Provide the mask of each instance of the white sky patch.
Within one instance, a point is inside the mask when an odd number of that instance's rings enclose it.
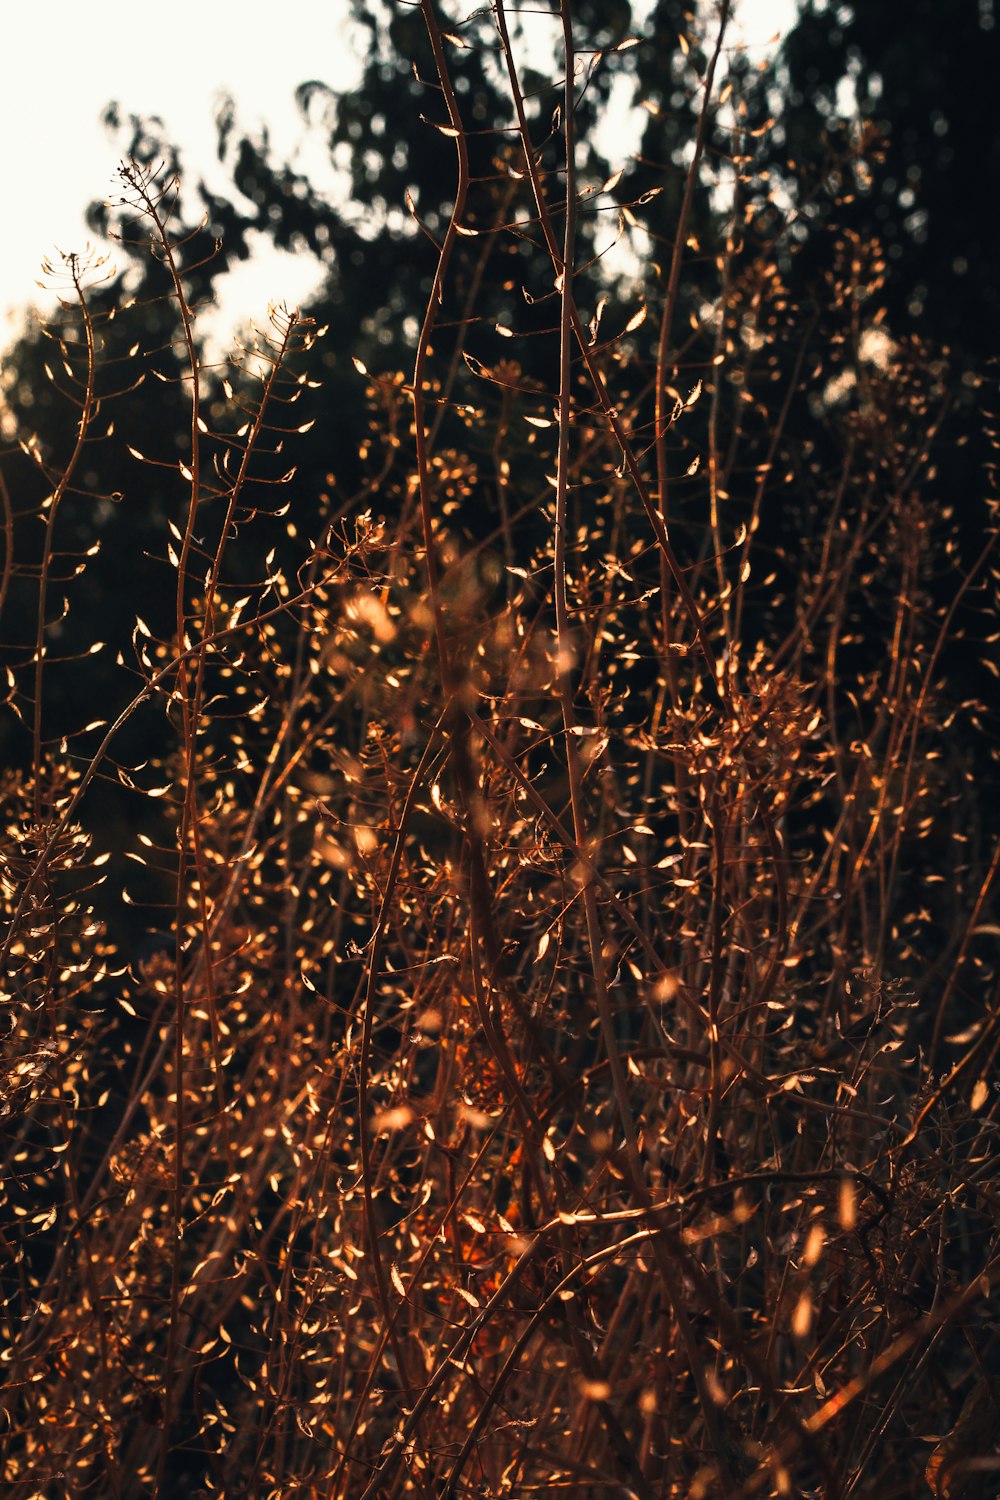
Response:
[[[234,96],[240,126],[253,130],[267,124],[278,160],[288,156],[307,169],[314,152],[293,97],[296,86],[313,77],[339,88],[350,87],[358,75],[346,5],[312,0],[244,0],[238,8],[199,0],[174,0],[167,12],[154,6],[128,7],[102,26],[95,11],[76,0],[48,0],[45,5],[18,3],[6,8],[4,18],[5,82],[0,94],[0,200],[4,205],[4,227],[0,242],[0,344],[15,333],[25,303],[50,307],[53,301],[36,287],[43,257],[55,258],[55,250],[82,251],[88,237],[84,214],[89,202],[114,195],[120,150],[101,122],[108,102],[118,100],[121,114],[160,115],[167,137],[179,146],[186,172],[225,193],[227,176],[216,158],[215,110],[223,95]],[[296,303],[321,278],[321,268],[313,258],[269,255],[255,263],[259,280],[244,268],[229,280],[240,295],[239,307],[226,293],[232,322],[255,316],[263,320],[269,299]]]

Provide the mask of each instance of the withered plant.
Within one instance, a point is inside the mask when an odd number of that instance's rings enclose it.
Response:
[[[3,1477],[9,1495],[435,1497],[898,1496],[995,1494],[997,1373],[996,976],[987,947],[998,852],[983,805],[991,716],[975,697],[995,570],[989,496],[942,497],[934,483],[951,397],[945,361],[881,324],[882,252],[829,227],[875,146],[862,138],[783,217],[767,193],[728,73],[726,0],[689,56],[700,121],[669,241],[647,231],[627,173],[598,184],[580,178],[577,106],[597,69],[615,65],[575,34],[568,2],[551,18],[560,78],[527,100],[504,0],[457,29],[421,0],[435,68],[425,113],[455,147],[453,214],[442,239],[413,237],[437,267],[409,370],[357,368],[371,404],[367,433],[345,432],[317,394],[311,321],[278,308],[224,376],[203,362],[170,180],[123,166],[122,219],[148,239],[176,319],[174,348],[145,353],[187,412],[184,450],[133,454],[176,475],[176,508],[157,554],[119,580],[136,614],[132,644],[75,639],[72,606],[94,545],[86,467],[143,352],[116,366],[91,300],[95,269],[71,257],[50,376],[78,414],[71,454],[21,435],[45,492],[37,506],[3,484],[8,743],[21,747],[4,777],[4,1026],[2,1046]],[[455,42],[490,48],[511,102],[487,178],[469,173],[470,124],[448,67]],[[369,477],[360,493],[303,493],[291,465],[306,406],[327,425],[330,459],[358,444]],[[695,237],[689,219],[709,163],[719,183],[717,242]],[[64,722],[68,673],[94,680],[94,721]],[[797,226],[821,202],[826,216],[807,243],[822,265],[802,294]],[[980,554],[957,545],[956,505],[983,512]],[[612,284],[603,261],[616,235],[630,246],[635,269]],[[487,289],[510,292],[510,322],[484,323]],[[578,257],[582,216],[598,216],[592,259]],[[142,507],[134,472],[114,500]]]

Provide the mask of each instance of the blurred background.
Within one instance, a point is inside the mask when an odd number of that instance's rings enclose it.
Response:
[[[202,334],[222,347],[234,327],[265,314],[269,300],[324,303],[350,280],[337,238],[347,220],[369,241],[396,234],[405,222],[404,190],[425,203],[439,155],[406,149],[403,170],[394,159],[401,138],[413,135],[411,59],[393,51],[421,23],[415,7],[344,0],[322,8],[305,0],[243,6],[236,25],[229,11],[184,0],[171,8],[169,24],[153,12],[118,26],[64,0],[43,7],[16,6],[4,20],[8,71],[0,104],[5,149],[0,175],[5,213],[0,249],[0,341],[9,347],[24,333],[26,309],[52,310],[55,294],[40,272],[42,257],[107,244],[103,200],[116,191],[115,171],[123,155],[140,144],[152,160],[158,148],[184,171],[184,212],[193,224],[207,210],[212,227],[227,231],[226,250],[204,289],[216,308],[203,314]],[[776,118],[774,159],[802,174],[821,158],[840,120],[870,121],[886,138],[885,170],[853,207],[857,226],[884,241],[891,260],[891,317],[973,359],[996,347],[998,303],[987,226],[1000,163],[1000,133],[991,104],[999,74],[994,0],[956,0],[945,8],[920,0],[902,12],[891,0],[854,5],[812,0],[735,0],[729,47],[744,49],[746,69],[767,68],[760,104]],[[577,20],[605,46],[632,32],[650,42],[618,59],[612,113],[599,141],[613,168],[628,164],[653,118],[635,109],[660,97],[642,57],[662,59],[664,43],[709,24],[714,7],[689,0],[578,5]],[[680,161],[691,119],[675,96],[673,130],[660,128]],[[477,14],[471,4],[442,14],[442,24],[460,27]],[[521,16],[536,40],[552,30],[531,6]],[[6,358],[4,387],[9,399],[15,355]],[[128,256],[112,255],[122,273]]]
[[[0,100],[4,131],[0,306],[4,311],[0,409],[4,481],[25,511],[49,481],[17,445],[30,439],[53,469],[74,444],[74,411],[46,372],[67,286],[58,254],[93,246],[115,272],[90,294],[93,313],[122,312],[103,334],[104,390],[139,373],[157,376],[118,401],[116,432],[89,448],[80,502],[60,520],[68,548],[103,540],[74,609],[75,630],[122,647],[135,620],[118,580],[157,552],[177,503],[175,475],[139,465],[128,449],[169,461],[186,443],[177,318],[160,264],[121,200],[115,169],[126,156],[179,182],[172,208],[199,336],[219,390],[234,332],[267,325],[269,302],[300,306],[329,332],[311,358],[310,431],[296,440],[296,507],[307,521],[363,483],[371,408],[355,359],[374,372],[407,371],[454,186],[454,146],[426,123],[444,120],[419,6],[370,0],[244,6],[238,12],[188,1],[117,24],[61,0],[44,7],[17,6],[4,20],[9,67]],[[851,243],[877,263],[878,294],[852,328],[826,344],[788,416],[789,454],[801,439],[808,452],[859,399],[853,355],[836,353],[842,336],[869,357],[905,345],[945,388],[946,435],[930,457],[942,503],[955,508],[969,560],[983,532],[985,474],[992,460],[982,391],[1000,335],[1000,305],[990,227],[1000,168],[1000,127],[993,104],[1000,63],[994,0],[925,0],[848,3],[735,0],[722,68],[736,92],[714,109],[691,220],[692,236],[676,323],[696,327],[718,296],[711,247],[723,243],[734,200],[734,101],[753,157],[737,189],[754,208],[753,235],[773,247],[791,306],[823,319],[832,307],[831,266]],[[581,218],[581,256],[594,251],[612,305],[658,307],[701,103],[701,81],[720,18],[718,0],[575,0],[578,44],[604,53],[579,101],[580,180],[595,189],[614,179],[612,209],[652,195],[615,241],[613,214]],[[510,118],[489,7],[442,9],[458,96],[470,129],[482,224],[503,215]],[[544,336],[548,311],[524,307],[526,245],[505,278],[489,272],[467,347],[481,361],[516,355],[529,375],[546,383],[554,347]],[[510,10],[537,139],[550,138],[559,85],[557,18],[534,6]],[[52,684],[70,728],[87,708],[73,700],[77,675]],[[150,624],[169,633],[170,589],[151,586]],[[525,335],[515,350],[495,329],[513,317]],[[798,345],[770,354],[793,369]],[[654,338],[652,316],[636,340]]]
[[[350,93],[361,84],[371,33],[345,0],[321,7],[309,0],[288,0],[277,19],[272,5],[256,0],[242,8],[238,27],[227,11],[185,0],[172,7],[169,27],[152,13],[130,18],[128,26],[95,25],[93,16],[70,0],[55,0],[44,8],[16,7],[4,21],[8,57],[39,60],[44,87],[31,67],[12,68],[0,99],[0,127],[9,145],[0,164],[5,226],[0,245],[0,310],[3,344],[17,334],[29,303],[50,310],[55,294],[40,281],[43,257],[74,250],[98,239],[86,223],[87,208],[117,190],[115,175],[125,146],[124,134],[107,117],[113,103],[121,120],[133,115],[156,121],[189,173],[218,192],[232,191],[232,175],[218,158],[218,115],[232,100],[244,129],[266,136],[276,159],[286,160],[333,201],[350,192],[350,184],[332,158],[323,119],[301,108],[295,90],[315,75],[337,93]],[[232,326],[265,309],[271,298],[297,303],[316,291],[324,276],[324,262],[308,255],[282,254],[264,232],[241,270],[230,269],[218,288],[219,314],[205,320],[212,335],[223,342]],[[757,58],[772,56],[795,15],[795,0],[739,0],[732,30]],[[644,2],[632,8],[640,20],[651,8]],[[475,7],[454,11],[455,20]],[[355,7],[360,15],[377,6]]]

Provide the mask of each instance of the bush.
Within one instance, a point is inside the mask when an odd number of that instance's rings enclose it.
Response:
[[[78,414],[69,458],[22,438],[45,493],[4,493],[9,739],[21,759],[5,776],[5,1027],[2,1059],[6,1485],[24,1494],[491,1495],[987,1495],[997,1472],[989,1399],[996,1394],[995,973],[985,954],[997,853],[980,807],[991,725],[976,695],[994,531],[970,560],[934,484],[949,395],[944,362],[881,327],[879,246],[824,228],[825,280],[796,293],[796,238],[762,199],[737,103],[720,103],[722,34],[701,50],[704,107],[670,245],[642,238],[643,199],[578,179],[573,102],[595,60],[563,26],[566,98],[544,142],[496,9],[512,112],[489,178],[469,177],[467,126],[430,4],[423,6],[440,86],[431,108],[456,149],[457,183],[410,374],[358,368],[371,419],[360,441],[328,412],[330,464],[350,445],[369,476],[357,493],[301,493],[291,466],[318,328],[281,308],[220,381],[199,348],[184,239],[172,231],[172,183],[135,164],[123,168],[123,211],[152,242],[179,335],[157,391],[188,408],[185,451],[133,455],[176,476],[177,520],[116,585],[135,623],[129,642],[73,639],[72,600],[86,590],[95,505],[82,471],[125,387],[90,268],[71,257],[51,379]],[[648,261],[614,286],[574,257],[578,217],[606,212]],[[732,197],[710,245],[688,233],[705,153],[729,118]],[[478,304],[508,291],[511,249],[535,314],[484,329]],[[861,140],[826,185],[849,183],[870,144]],[[80,694],[97,700],[93,722],[70,721]],[[144,499],[123,476],[124,508]]]

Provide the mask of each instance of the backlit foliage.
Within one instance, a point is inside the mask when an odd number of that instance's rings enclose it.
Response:
[[[293,469],[323,330],[280,308],[223,377],[202,365],[168,181],[123,167],[122,218],[142,226],[176,307],[186,446],[134,457],[176,471],[177,508],[144,575],[122,576],[137,618],[129,649],[74,638],[73,615],[101,505],[143,505],[140,467],[114,498],[89,495],[82,472],[133,375],[104,363],[104,325],[89,312],[95,268],[71,259],[50,377],[79,415],[74,453],[20,435],[47,488],[36,511],[4,488],[7,703],[26,753],[4,776],[4,997],[0,1079],[4,1481],[11,1495],[488,1496],[956,1495],[997,1471],[990,1428],[991,1284],[996,1281],[996,976],[988,961],[989,897],[998,859],[981,806],[989,718],[977,699],[994,536],[966,558],[933,464],[947,433],[948,374],[932,350],[894,342],[879,313],[880,248],[825,229],[826,279],[804,307],[788,291],[798,240],[766,197],[727,77],[726,7],[688,40],[688,86],[704,103],[689,179],[694,190],[707,148],[732,195],[713,245],[689,235],[687,195],[669,244],[647,235],[626,174],[602,185],[577,178],[573,102],[604,58],[552,17],[567,83],[525,102],[503,0],[450,35],[428,0],[421,6],[437,66],[424,111],[455,150],[454,219],[418,245],[439,267],[408,371],[357,368],[370,400],[367,432],[329,428],[329,492],[303,495]],[[511,91],[489,179],[469,178],[463,106],[447,71],[455,43],[488,47]],[[598,250],[620,235],[635,261],[627,282],[573,261],[577,218],[599,214]],[[99,669],[118,694],[86,726],[61,722],[59,681]],[[870,160],[863,140],[816,191],[827,209]],[[511,288],[509,324],[479,323],[477,288]],[[88,814],[97,789],[126,808],[124,842]],[[334,477],[343,447],[360,448],[368,482],[343,494]],[[156,753],[130,764],[122,747],[138,724]],[[169,619],[146,618],[165,572],[171,576]]]

